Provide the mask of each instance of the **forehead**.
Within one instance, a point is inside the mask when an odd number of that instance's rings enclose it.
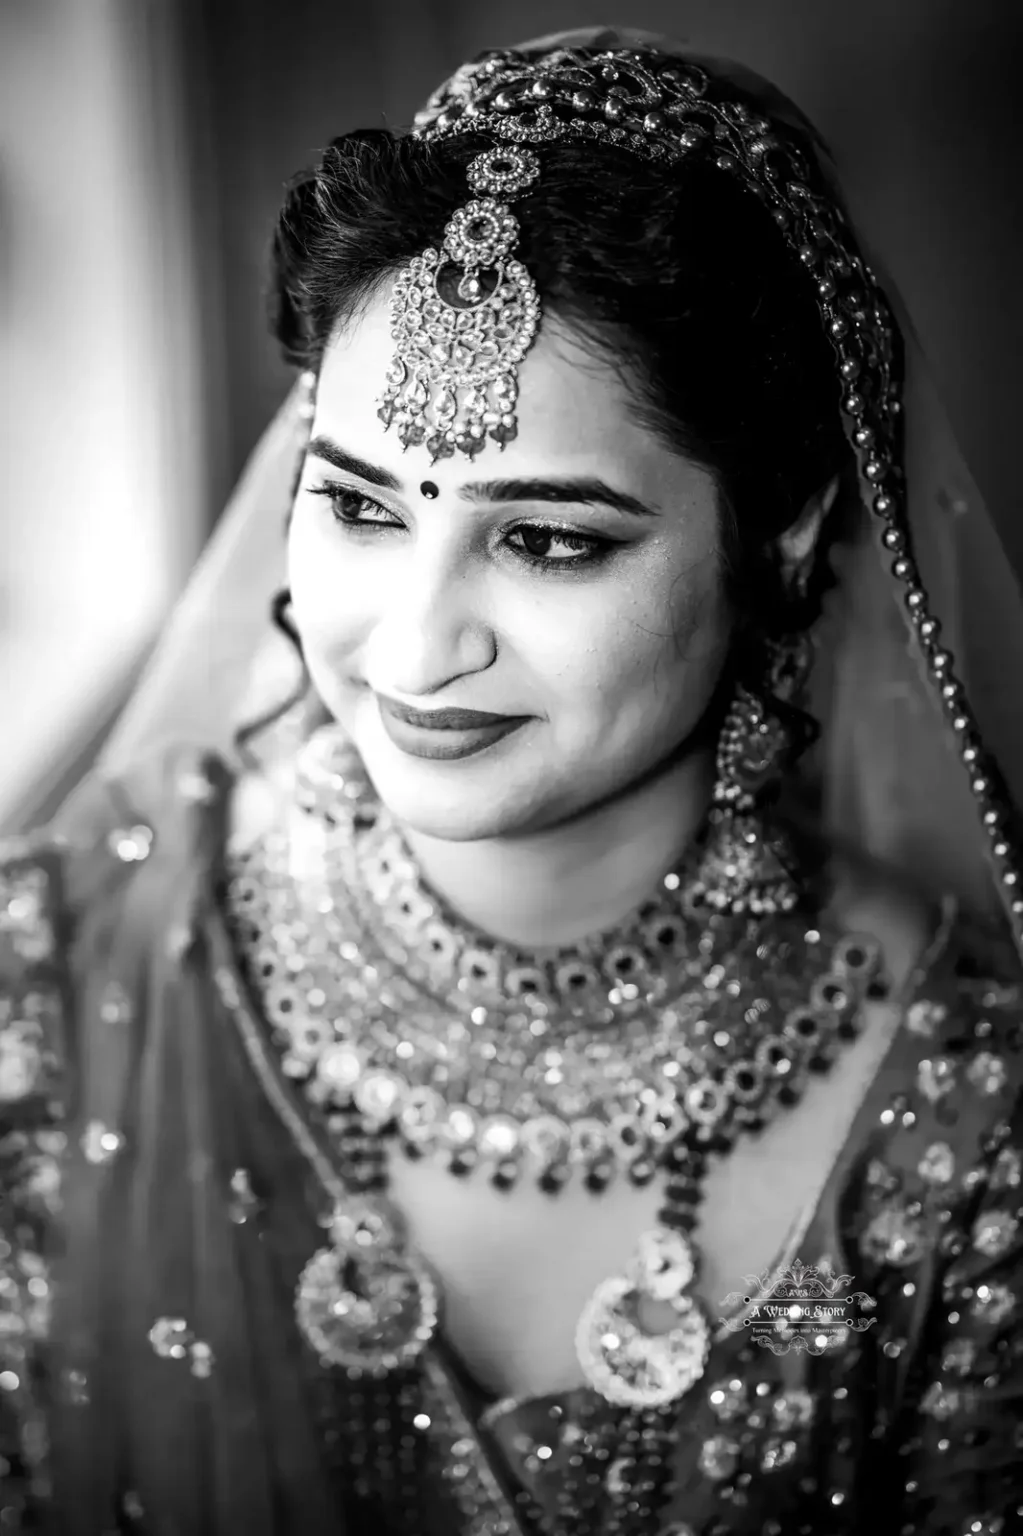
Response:
[[[530,351],[518,369],[517,437],[502,451],[489,440],[473,465],[460,454],[432,466],[422,444],[404,451],[394,429],[386,429],[376,413],[392,354],[387,287],[329,343],[324,355],[317,394],[316,431],[328,434],[363,458],[405,480],[427,475],[450,486],[499,474],[502,478],[589,475],[604,478],[659,502],[706,481],[705,473],[671,450],[633,418],[626,386],[608,363],[593,354],[565,325],[545,320]]]

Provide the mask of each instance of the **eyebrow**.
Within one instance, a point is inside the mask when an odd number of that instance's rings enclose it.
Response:
[[[650,518],[658,515],[653,509],[634,496],[595,477],[511,478],[465,484],[458,493],[463,500],[504,504],[520,501],[531,501],[551,504],[602,505],[631,516]],[[342,472],[389,491],[402,492],[402,481],[388,471],[361,459],[327,437],[318,436],[309,444],[309,452]]]
[[[389,472],[375,466],[355,456],[326,436],[318,436],[309,443],[309,454],[323,460],[339,470],[381,488],[396,492],[402,491],[402,482]]]
[[[506,479],[469,484],[463,487],[460,494],[466,499],[496,503],[528,501],[556,504],[603,505],[629,515],[648,518],[656,516],[654,510],[630,494],[594,477],[544,479],[540,478]]]

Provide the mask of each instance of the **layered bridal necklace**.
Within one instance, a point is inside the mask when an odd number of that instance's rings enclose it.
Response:
[[[553,1197],[575,1178],[597,1193],[618,1177],[640,1186],[664,1177],[664,1204],[623,1275],[602,1281],[580,1317],[575,1344],[586,1379],[608,1402],[632,1409],[661,1409],[684,1395],[702,1374],[710,1346],[710,1322],[692,1291],[700,1259],[692,1239],[706,1164],[798,1100],[810,1074],[825,1071],[858,1030],[859,1010],[879,971],[874,940],[821,932],[788,871],[792,863],[758,825],[714,813],[682,861],[623,924],[573,947],[529,954],[485,936],[457,917],[423,882],[400,830],[376,798],[353,748],[335,726],[305,745],[286,822],[229,862],[226,905],[236,947],[280,1054],[281,1065],[331,1139],[350,1198],[337,1201],[329,1245],[310,1258],[298,1285],[295,1308],[302,1332],[324,1363],[373,1377],[407,1365],[428,1345],[437,1327],[440,1299],[429,1271],[404,1242],[397,1213],[382,1190],[383,1140],[394,1138],[409,1157],[442,1158],[454,1177],[485,1177],[507,1192],[530,1178]],[[669,1304],[672,1327],[651,1335],[639,1323],[644,1298]]]

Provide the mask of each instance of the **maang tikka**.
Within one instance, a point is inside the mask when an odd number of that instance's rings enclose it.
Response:
[[[386,428],[395,425],[403,448],[424,442],[433,463],[458,451],[472,459],[482,450],[488,436],[502,447],[516,435],[517,368],[535,338],[541,316],[538,292],[525,266],[513,257],[520,227],[506,200],[523,192],[536,181],[541,167],[535,151],[519,144],[490,149],[476,156],[468,166],[468,182],[477,197],[456,211],[448,223],[440,250],[430,247],[412,260],[395,281],[390,304],[391,332],[396,348],[378,413]]]

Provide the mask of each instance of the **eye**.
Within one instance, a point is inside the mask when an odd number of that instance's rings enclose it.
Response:
[[[556,526],[540,524],[520,524],[509,532],[508,539],[509,546],[531,563],[549,567],[581,564],[598,558],[606,552],[612,542],[592,535],[582,535]]]
[[[357,528],[370,525],[377,526],[398,527],[402,526],[385,507],[373,499],[351,488],[329,481],[322,486],[310,488],[310,493],[327,499],[332,516],[336,522],[349,528]]]
[[[511,528],[504,536],[504,544],[525,564],[536,570],[562,570],[596,562],[609,552],[615,541],[592,535],[585,535],[556,525],[537,523],[523,523]],[[369,535],[387,529],[401,529],[406,526],[389,508],[351,487],[332,481],[310,489],[310,494],[327,499],[332,521],[350,535]]]

